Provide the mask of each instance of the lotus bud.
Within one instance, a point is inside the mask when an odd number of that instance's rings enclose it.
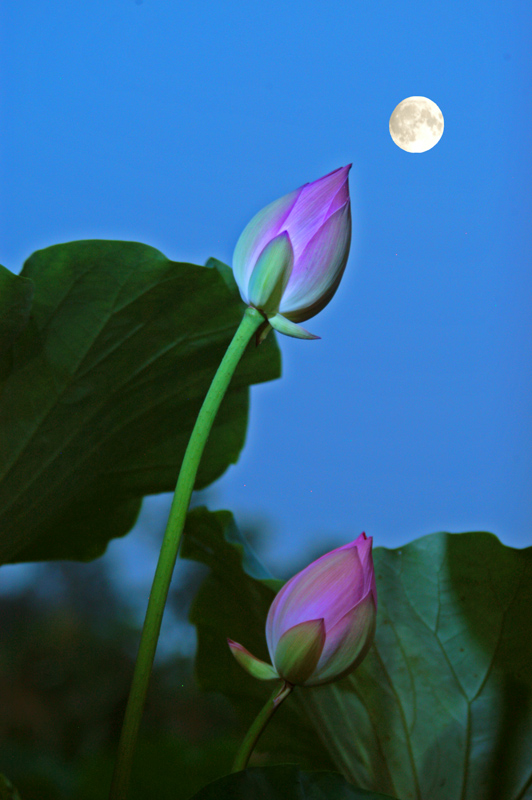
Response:
[[[374,638],[376,626],[377,595],[372,555],[372,538],[362,533],[356,540],[332,551],[319,558],[289,580],[276,595],[269,610],[266,623],[266,641],[273,666],[255,657],[241,645],[228,638],[228,643],[235,658],[253,676],[263,680],[280,678],[294,685],[311,687],[330,683],[346,676],[359,665],[366,655]]]
[[[320,337],[310,333],[296,323],[313,317],[329,303],[337,289],[346,266],[351,242],[351,218],[348,179],[350,164],[296,190],[273,202],[257,213],[247,225],[240,236],[233,255],[233,272],[243,300],[249,305],[259,310],[266,320],[257,332],[257,346],[273,327],[280,333],[297,338],[316,339]]]

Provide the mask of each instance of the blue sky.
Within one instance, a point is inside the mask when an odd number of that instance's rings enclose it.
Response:
[[[283,379],[252,388],[248,440],[240,460],[211,488],[208,507],[231,509],[239,525],[261,523],[267,535],[260,554],[274,573],[287,578],[306,555],[351,541],[363,530],[379,545],[394,547],[433,531],[489,530],[511,547],[529,546],[532,511],[531,195],[532,61],[530,42],[532,8],[525,2],[339,2],[324,4],[272,0],[180,3],[173,0],[93,0],[89,2],[19,0],[1,8],[0,89],[1,187],[0,262],[16,273],[33,250],[83,237],[134,240],[153,245],[171,259],[203,264],[212,255],[231,265],[234,244],[250,218],[267,203],[349,162],[354,234],[349,262],[336,296],[319,315],[303,325],[322,339],[306,342],[277,335],[283,359]],[[138,588],[143,609],[159,532],[170,499],[166,495],[149,499],[135,533],[111,544],[106,559],[117,582]],[[432,151],[408,154],[391,142],[387,122],[397,103],[412,95],[425,95],[438,104],[445,118],[444,136]],[[5,586],[20,574],[20,568],[3,568]]]

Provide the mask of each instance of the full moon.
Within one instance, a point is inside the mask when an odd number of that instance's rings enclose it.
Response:
[[[389,122],[390,135],[397,146],[410,153],[419,153],[427,151],[436,145],[443,134],[444,124],[443,114],[438,106],[428,98],[421,96],[413,96],[405,99],[398,104],[391,115]]]

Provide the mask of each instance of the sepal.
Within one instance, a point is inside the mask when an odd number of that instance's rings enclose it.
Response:
[[[294,262],[294,254],[288,233],[285,231],[270,241],[260,255],[251,275],[248,288],[249,303],[262,311],[267,315],[276,313],[278,309],[284,292],[292,271]]]
[[[227,639],[228,644],[235,658],[242,667],[252,676],[261,680],[279,679],[279,675],[273,666],[259,659],[252,654],[240,644],[228,638]]]
[[[292,683],[301,685],[313,674],[321,655],[326,639],[324,620],[320,619],[309,620],[296,624],[284,632],[278,643],[275,654],[275,662],[282,678]]]
[[[295,338],[306,339],[320,339],[321,337],[312,334],[305,329],[293,322],[292,322],[279,313],[278,313],[268,319],[269,324],[276,330],[281,333]]]

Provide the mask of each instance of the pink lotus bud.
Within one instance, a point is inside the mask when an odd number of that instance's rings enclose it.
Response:
[[[373,640],[376,625],[377,594],[372,555],[372,539],[363,533],[354,541],[325,554],[289,580],[277,594],[269,610],[266,625],[266,639],[273,667],[254,656],[239,644],[229,639],[228,643],[236,659],[251,674],[260,679],[282,678],[292,684],[310,687],[329,683],[344,677],[359,665],[366,655]]]
[[[351,238],[351,218],[348,179],[350,164],[296,190],[271,203],[255,215],[245,228],[238,241],[233,255],[233,272],[243,300],[260,311],[267,321],[266,329],[260,338],[261,342],[272,327],[281,333],[294,337],[312,339],[321,338],[310,333],[296,323],[313,317],[327,305],[335,293],[347,263]]]

